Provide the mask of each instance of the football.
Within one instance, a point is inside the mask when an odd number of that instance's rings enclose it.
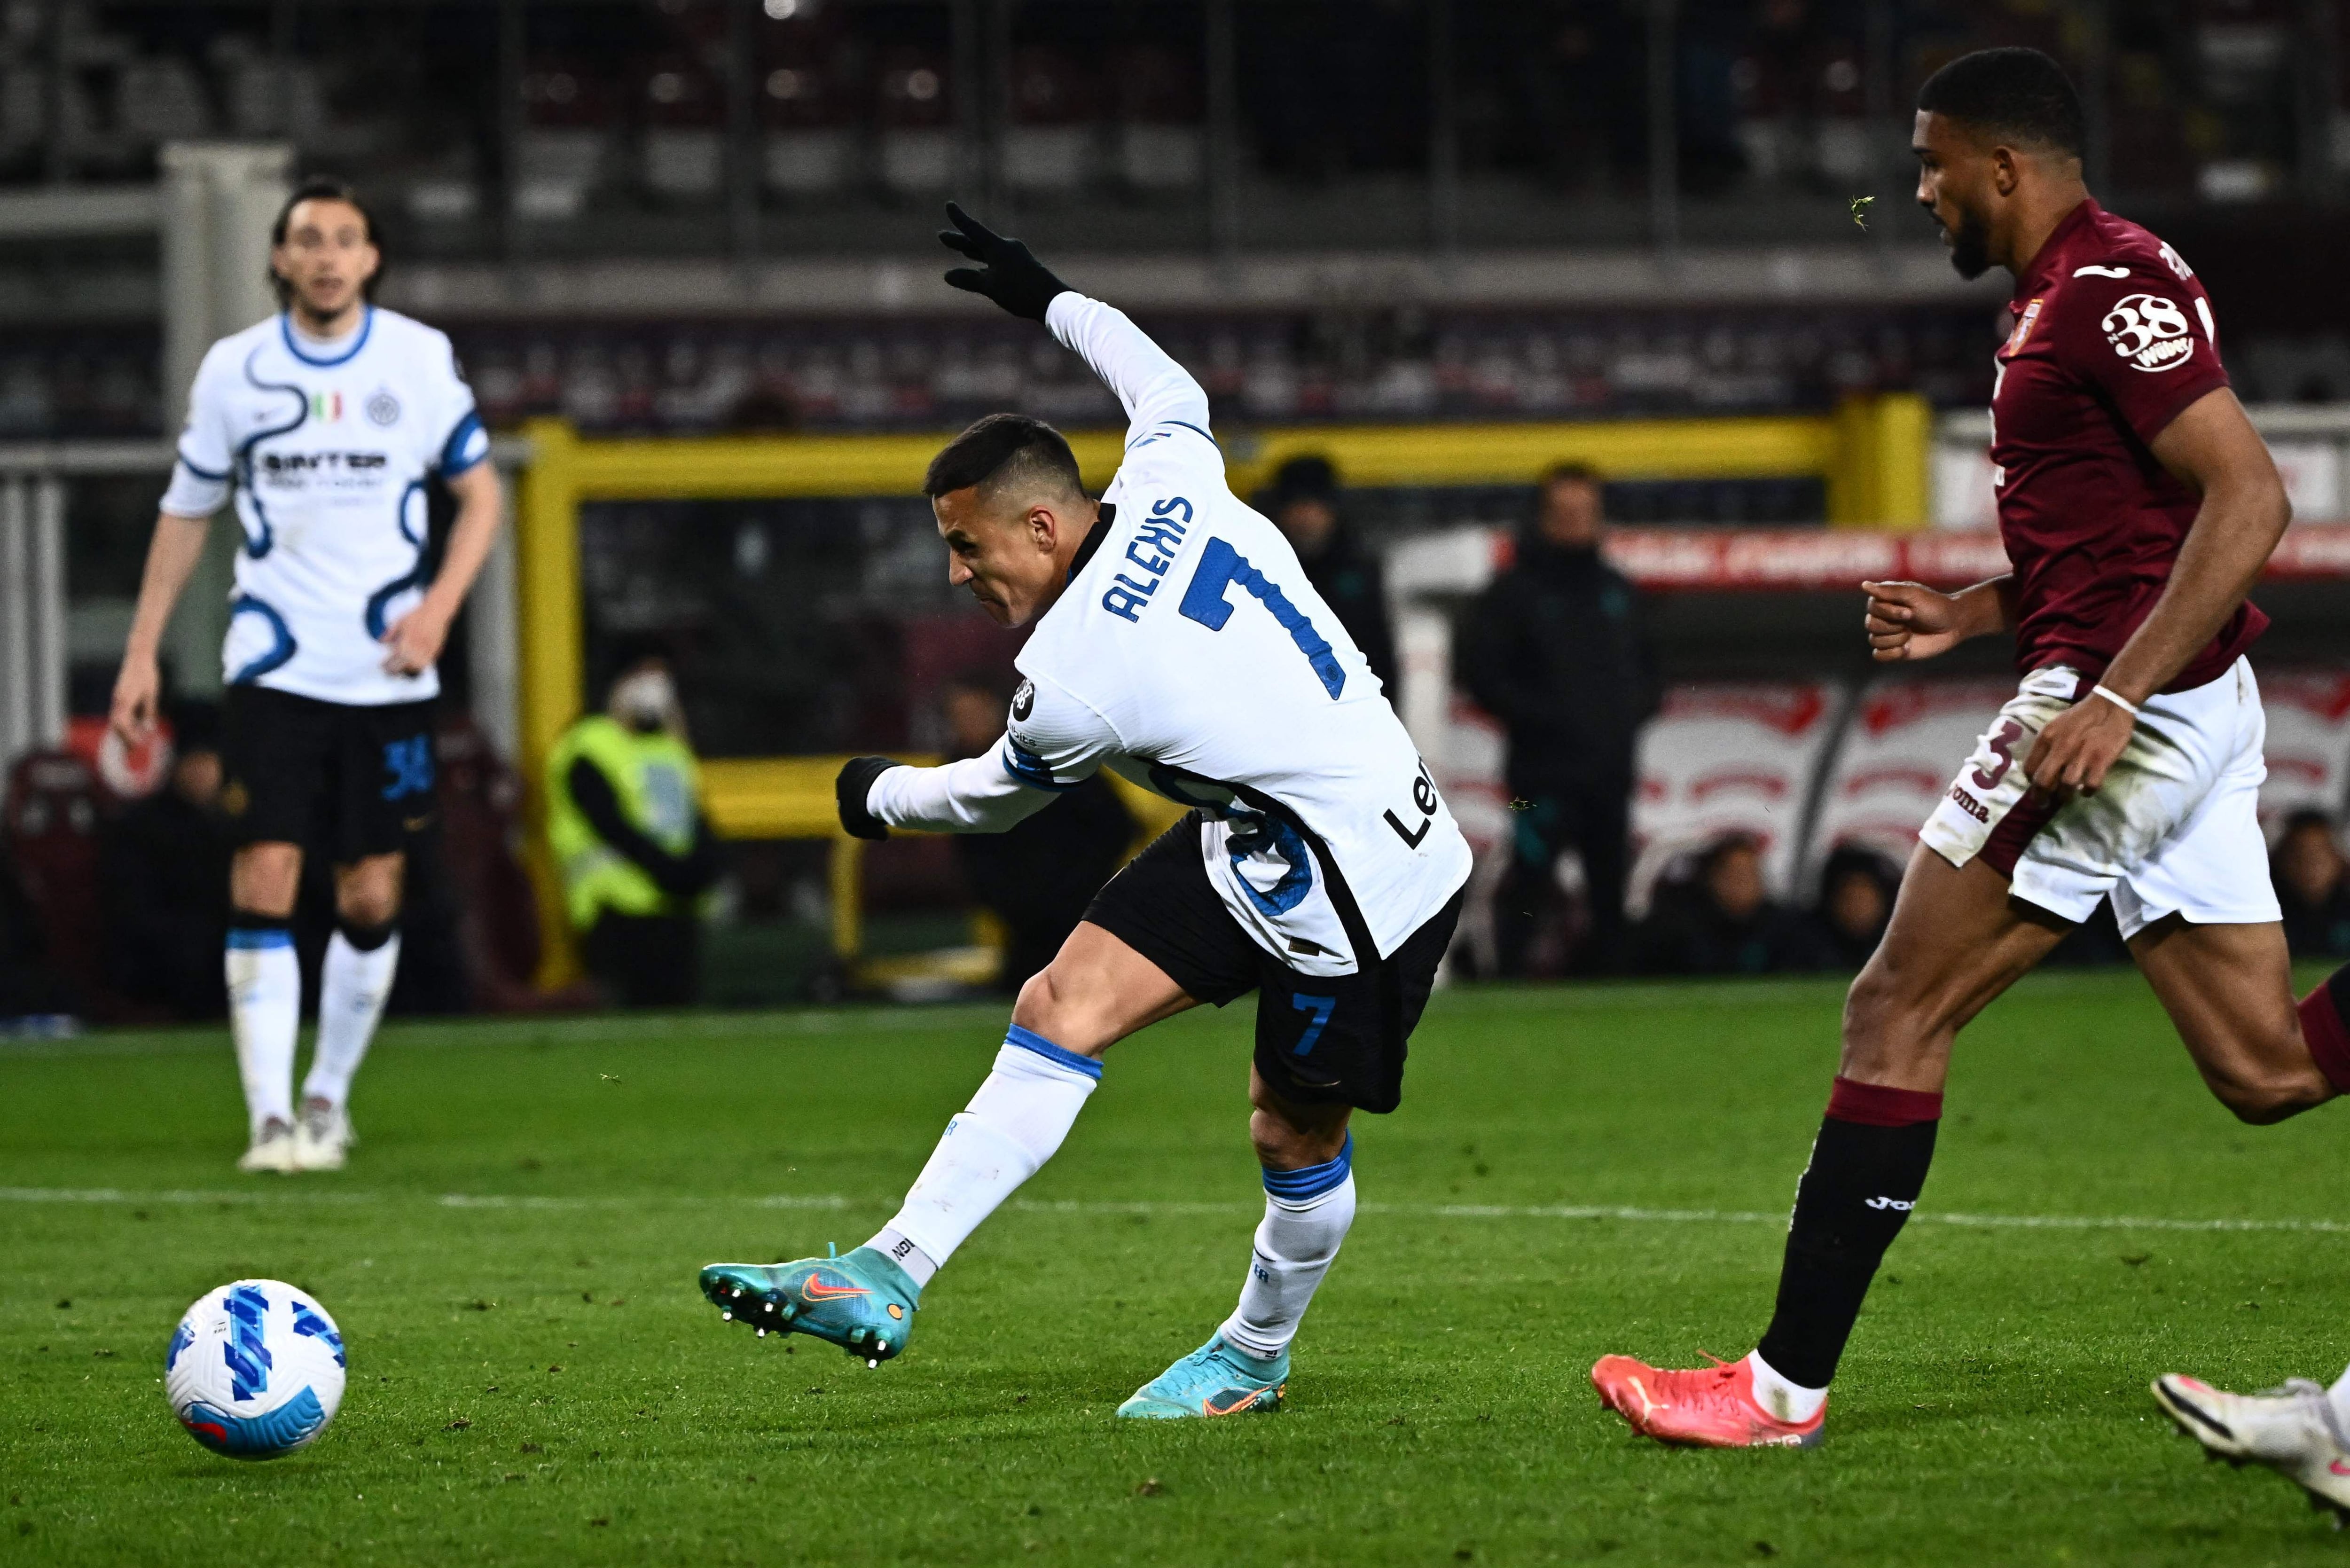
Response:
[[[345,1387],[345,1350],[339,1329],[324,1308],[296,1287],[273,1280],[244,1280],[219,1286],[191,1305],[173,1333],[166,1356],[165,1391],[176,1418],[197,1441],[216,1453],[244,1459],[266,1459],[291,1453],[316,1439],[336,1415]]]

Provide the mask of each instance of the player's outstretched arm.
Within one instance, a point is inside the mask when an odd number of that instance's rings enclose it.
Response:
[[[890,827],[943,833],[1004,832],[1051,804],[1056,792],[1021,782],[1000,763],[1001,742],[995,751],[936,767],[920,767],[883,757],[857,757],[844,765],[836,781],[837,804],[843,827],[855,837],[884,840]]]
[[[1119,399],[1134,432],[1154,424],[1180,423],[1205,433],[1209,427],[1209,400],[1195,379],[1118,310],[1071,289],[1034,257],[1023,242],[997,235],[951,202],[947,210],[954,227],[940,233],[943,244],[982,265],[952,269],[944,277],[951,286],[986,296],[1012,314],[1044,323],[1064,345],[1077,353]]]
[[[159,654],[161,639],[178,599],[202,556],[209,524],[209,517],[179,515],[168,511],[159,513],[143,572],[132,623],[111,701],[109,724],[129,744],[142,743],[154,731],[161,693]]]
[[[1934,658],[1970,638],[2006,629],[2013,621],[2013,584],[2012,576],[2002,576],[1949,594],[1912,582],[1864,582],[1861,586],[1868,599],[1864,621],[1873,657],[1877,662],[1913,661]]]

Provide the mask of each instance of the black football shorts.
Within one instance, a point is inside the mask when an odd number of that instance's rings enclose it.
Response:
[[[432,701],[380,705],[339,704],[255,686],[236,686],[224,693],[222,805],[236,843],[288,842],[329,857],[337,866],[405,849],[410,836],[431,825],[436,803]]]
[[[1101,889],[1083,919],[1109,931],[1158,966],[1194,1000],[1221,1007],[1253,990],[1258,992],[1254,1064],[1264,1081],[1284,1097],[1300,1102],[1345,1104],[1372,1113],[1388,1113],[1399,1106],[1408,1039],[1422,1013],[1461,909],[1461,892],[1410,935],[1392,955],[1348,976],[1315,977],[1301,974],[1262,948],[1233,918],[1207,876],[1201,836],[1204,817],[1194,811],[1168,829]]]

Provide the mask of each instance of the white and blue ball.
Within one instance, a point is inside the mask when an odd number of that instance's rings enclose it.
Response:
[[[306,1293],[272,1280],[242,1280],[213,1289],[190,1307],[173,1334],[167,1355],[165,1387],[174,1415],[197,1441],[216,1453],[249,1460],[278,1458],[309,1444],[333,1419],[344,1393],[346,1371],[343,1338],[330,1315]]]

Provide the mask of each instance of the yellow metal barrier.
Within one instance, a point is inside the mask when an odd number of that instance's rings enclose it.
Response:
[[[1578,461],[1621,481],[1819,476],[1826,482],[1829,520],[1837,525],[1912,528],[1925,524],[1930,412],[1922,398],[1895,394],[1851,399],[1833,415],[1466,425],[1339,425],[1222,433],[1232,489],[1245,496],[1295,455],[1326,455],[1351,484],[1378,486],[1529,483],[1553,463]],[[582,440],[567,422],[537,420],[525,427],[532,452],[516,504],[521,655],[520,763],[539,828],[545,761],[586,700],[577,512],[584,502],[911,495],[944,434]],[[835,949],[847,961],[862,945],[858,886],[861,846],[837,829],[831,784],[842,758],[802,758],[715,761],[706,765],[708,809],[719,832],[735,837],[813,837],[831,840]],[[532,866],[547,939],[541,981],[553,985],[577,973],[557,882],[536,831]],[[1112,478],[1123,447],[1118,431],[1080,431],[1068,436],[1087,484],[1099,489]],[[1123,789],[1146,825],[1169,819],[1164,802]]]

